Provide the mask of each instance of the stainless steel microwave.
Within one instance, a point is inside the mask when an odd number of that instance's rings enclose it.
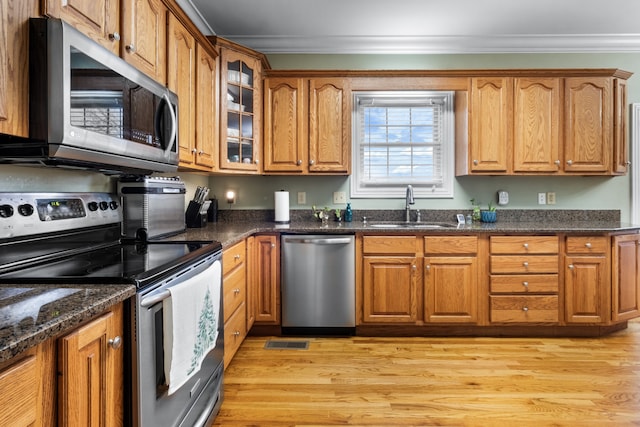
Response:
[[[177,120],[178,98],[174,93],[63,21],[55,19],[31,18],[30,23],[29,82],[29,139],[5,137],[0,139],[0,162],[29,163],[96,169],[106,173],[145,174],[152,172],[171,172],[178,169],[178,124]]]

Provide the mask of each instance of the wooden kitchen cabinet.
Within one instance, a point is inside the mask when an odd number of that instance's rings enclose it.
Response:
[[[117,55],[120,55],[120,42],[121,38],[120,21],[121,0],[43,0],[43,11],[45,15],[61,19],[73,25],[74,27]],[[123,0],[123,4],[127,2],[132,0]]]
[[[623,175],[627,173],[630,164],[629,159],[628,126],[628,107],[626,80],[618,78],[614,79],[614,123],[614,157],[613,174]]]
[[[247,316],[246,311],[247,287],[247,247],[244,240],[228,248],[223,250],[222,260],[223,268],[223,307],[224,329],[224,340],[225,344],[224,353],[224,367],[227,367],[245,338],[247,333],[246,320]]]
[[[8,427],[20,427],[24,426],[45,427],[55,425],[55,383],[56,379],[55,370],[55,348],[53,340],[47,340],[25,351],[11,360],[0,363],[0,425]]]
[[[629,235],[613,236],[612,255],[612,321],[625,321],[640,316],[640,234],[633,234]]]
[[[196,43],[194,38],[173,14],[169,14],[168,21],[167,66],[168,88],[178,95],[178,131],[179,157],[181,166],[194,164],[197,151],[195,147],[196,103]]]
[[[350,145],[351,134],[350,123],[351,105],[349,84],[347,79],[330,78],[268,77],[264,84],[264,115],[265,119],[264,148],[265,158],[264,171],[272,173],[329,174],[348,174],[350,170]]]
[[[613,79],[608,77],[590,77],[586,78],[578,77],[565,78],[564,136],[565,140],[564,153],[564,171],[571,172],[604,173],[611,172],[613,128]]]
[[[609,322],[610,294],[608,283],[609,271],[609,239],[605,236],[568,236],[566,240],[566,253],[564,262],[565,292],[565,314],[567,323],[605,323]]]
[[[477,264],[478,240],[477,236],[425,236],[424,241],[425,246],[424,273],[424,321],[430,323],[476,323],[478,319],[478,268]]]
[[[122,304],[118,304],[105,313],[58,340],[58,425],[71,427],[95,425],[116,426],[123,426],[123,379],[124,375],[123,364],[123,319]]]
[[[476,172],[506,173],[511,171],[510,164],[512,153],[511,131],[512,127],[512,113],[511,108],[513,89],[513,80],[509,77],[481,77],[471,79],[471,90],[469,152],[469,171]]]
[[[523,78],[514,79],[513,160],[513,172],[556,173],[561,169],[560,158],[561,134],[561,94],[562,83],[560,78]]]
[[[558,284],[559,262],[559,241],[557,236],[490,236],[490,255],[489,259],[490,277],[489,310],[491,323],[546,323],[555,324],[559,322],[559,293]]]
[[[415,323],[418,319],[418,292],[422,285],[419,262],[416,252],[416,236],[363,236],[362,282],[361,286],[362,298],[362,307],[356,311],[362,311],[362,323]]]
[[[215,44],[220,45],[220,133],[219,168],[224,171],[250,172],[255,173],[260,172],[261,137],[262,131],[261,113],[262,103],[262,65],[258,56],[253,56],[249,50],[219,38],[214,38]]]
[[[279,235],[273,234],[255,235],[255,251],[253,255],[254,261],[253,265],[254,269],[252,276],[255,282],[255,291],[256,299],[254,304],[255,312],[255,324],[266,325],[280,325],[281,321],[280,292],[280,243]]]
[[[195,91],[196,103],[195,146],[195,156],[193,163],[197,169],[208,171],[216,169],[218,156],[219,138],[219,122],[218,113],[219,109],[218,82],[218,72],[219,64],[217,56],[212,54],[200,43],[196,43],[196,87]]]
[[[122,0],[121,57],[138,68],[142,72],[163,84],[167,84],[167,65],[166,61],[167,41],[167,9],[162,0]]]
[[[29,49],[29,30],[28,17],[38,16],[40,0],[24,0],[20,1],[3,1],[0,5],[0,50],[0,133],[25,137],[29,136],[29,97],[28,93],[29,77],[27,72],[29,61],[28,55]]]

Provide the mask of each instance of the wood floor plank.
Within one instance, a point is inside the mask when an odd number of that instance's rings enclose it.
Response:
[[[640,426],[640,322],[633,321],[627,329],[602,338],[384,338],[361,337],[339,338],[309,338],[309,350],[265,350],[265,337],[248,337],[225,372],[225,395],[221,410],[213,426],[271,426],[275,427],[320,426],[515,426],[519,427],[538,426]]]

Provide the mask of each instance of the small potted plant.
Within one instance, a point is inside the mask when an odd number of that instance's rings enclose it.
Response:
[[[480,221],[481,219],[481,213],[480,204],[475,201],[475,199],[471,199],[470,201],[472,205],[472,219],[475,223],[475,221]]]
[[[492,223],[496,222],[497,218],[496,207],[491,203],[493,202],[489,202],[487,210],[482,210],[481,213],[481,221],[487,223]]]

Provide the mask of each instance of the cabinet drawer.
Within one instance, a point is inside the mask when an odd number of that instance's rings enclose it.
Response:
[[[381,253],[384,254],[416,254],[416,236],[363,236],[363,252],[369,254]]]
[[[558,255],[552,255],[517,256],[514,255],[491,255],[491,274],[502,273],[558,273]]]
[[[223,267],[223,275],[225,275],[229,272],[245,262],[246,258],[246,244],[244,240],[240,242],[223,251],[222,259]]]
[[[606,253],[609,246],[609,239],[604,236],[572,236],[566,238],[566,252],[569,253],[592,254],[599,254]]]
[[[476,236],[425,236],[424,241],[425,253],[430,254],[473,254],[477,253],[477,242],[478,240]]]
[[[490,236],[490,250],[491,254],[553,254],[558,253],[559,247],[558,238],[555,236]]]
[[[558,274],[531,274],[529,275],[492,275],[490,278],[490,292],[495,293],[557,293],[559,288],[558,279]]]
[[[491,322],[504,323],[521,323],[558,322],[558,298],[555,294],[550,296],[491,296],[490,299]]]
[[[241,303],[245,302],[246,296],[246,268],[238,268],[223,279],[223,291],[224,317],[225,321],[229,318]]]
[[[224,366],[226,368],[246,336],[246,318],[245,305],[243,302],[224,325]]]
[[[2,408],[0,415],[0,425],[4,426],[33,425],[36,421],[37,414],[38,378],[38,369],[36,356],[31,355],[23,359],[0,371],[0,408]]]

